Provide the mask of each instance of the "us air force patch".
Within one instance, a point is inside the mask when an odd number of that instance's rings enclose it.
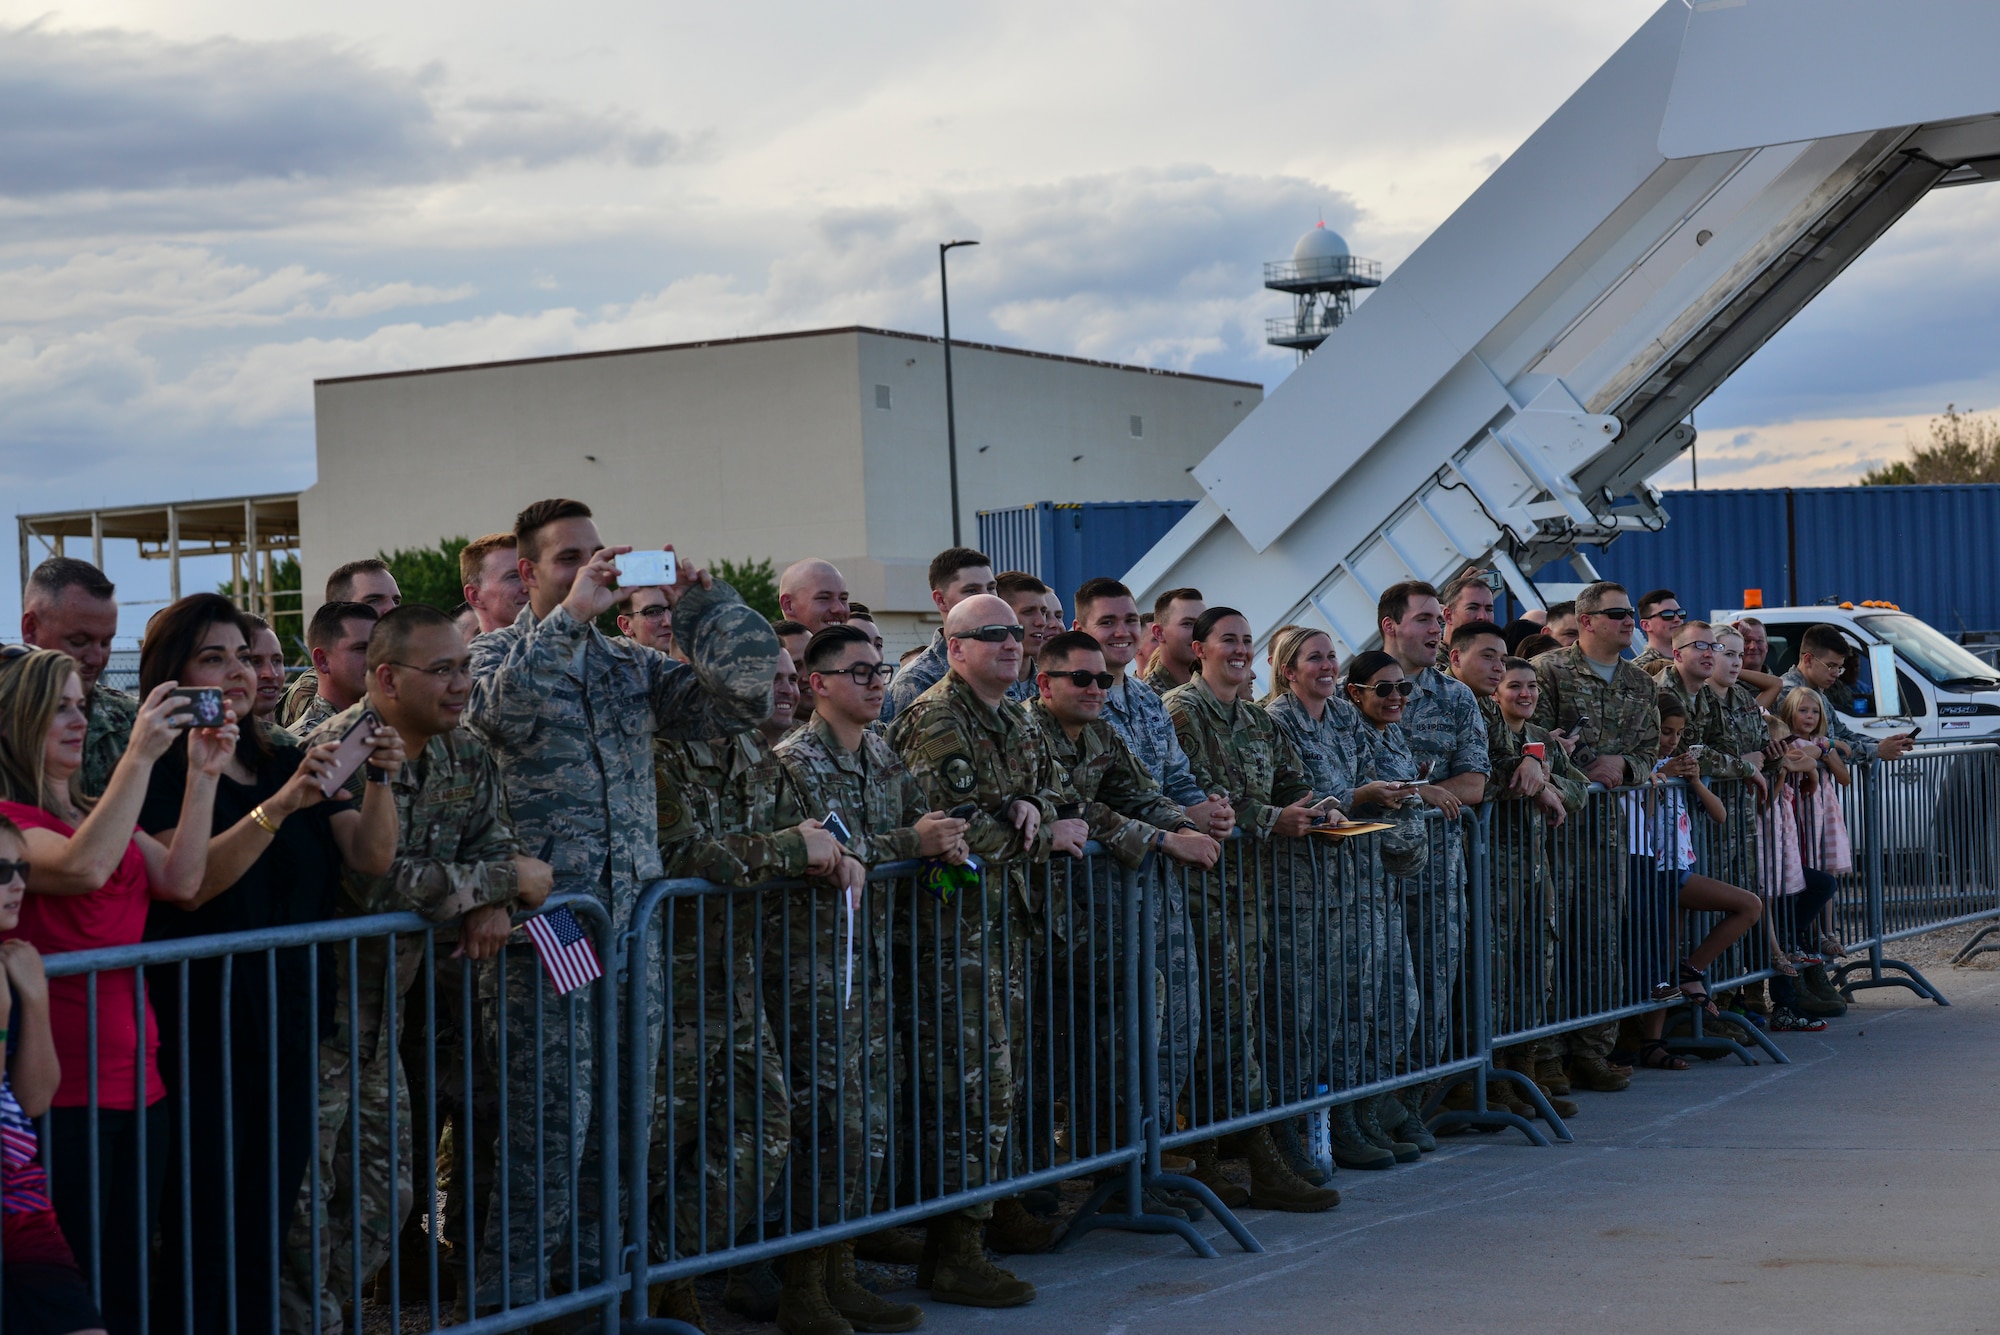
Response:
[[[941,766],[940,775],[947,788],[956,795],[970,794],[976,787],[976,776],[971,762],[963,755],[954,755],[945,760]]]

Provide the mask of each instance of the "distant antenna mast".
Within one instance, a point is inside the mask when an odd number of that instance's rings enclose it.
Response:
[[[1353,312],[1355,292],[1381,285],[1381,263],[1352,256],[1344,240],[1322,221],[1298,240],[1291,259],[1264,264],[1264,287],[1293,295],[1293,314],[1267,319],[1267,343],[1296,350],[1302,360]]]

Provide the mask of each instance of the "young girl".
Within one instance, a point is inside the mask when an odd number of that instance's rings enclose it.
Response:
[[[0,943],[0,1041],[6,1053],[5,1073],[0,1075],[0,1309],[9,1335],[68,1335],[73,1332],[101,1333],[104,1325],[57,1220],[49,1194],[47,1176],[37,1156],[38,1142],[33,1119],[48,1111],[61,1077],[49,1021],[48,988],[39,952],[27,942],[16,939]],[[25,894],[28,866],[25,837],[12,821],[0,815],[0,934],[16,931]]]
[[[1784,734],[1772,772],[1773,799],[1759,824],[1766,892],[1773,902],[1773,1029],[1816,1031],[1826,1027],[1817,1017],[1844,1013],[1845,1005],[1825,973],[1824,954],[1845,953],[1842,945],[1821,922],[1838,890],[1837,874],[1852,870],[1851,846],[1838,792],[1851,778],[1839,750],[1828,740],[1825,708],[1817,692],[1800,687],[1787,693],[1774,712],[1774,731]]]
[[[1632,856],[1631,894],[1638,941],[1627,955],[1633,962],[1628,978],[1634,999],[1654,994],[1646,975],[1663,973],[1676,933],[1678,910],[1719,913],[1724,916],[1678,964],[1676,982],[1684,997],[1715,1012],[1706,989],[1706,968],[1760,919],[1762,906],[1756,894],[1696,872],[1691,807],[1698,804],[1705,819],[1721,825],[1728,819],[1725,806],[1700,778],[1698,750],[1682,750],[1687,721],[1685,707],[1669,693],[1659,697],[1660,739],[1652,792],[1627,794],[1628,849]],[[1642,1017],[1641,1064],[1657,1070],[1686,1070],[1689,1063],[1669,1052],[1662,1038],[1666,1012],[1655,1010]],[[1665,786],[1668,779],[1682,779],[1685,789]],[[1673,986],[1661,983],[1669,996]]]

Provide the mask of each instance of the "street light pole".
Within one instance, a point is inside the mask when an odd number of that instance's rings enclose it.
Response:
[[[979,245],[978,241],[955,240],[940,244],[940,285],[943,314],[943,336],[947,423],[952,541],[954,547],[962,545],[955,426],[948,288],[946,257],[951,248]]]

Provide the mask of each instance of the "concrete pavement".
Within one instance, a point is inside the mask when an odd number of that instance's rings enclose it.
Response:
[[[1697,1063],[1686,1073],[1641,1072],[1623,1095],[1580,1094],[1575,1144],[1534,1150],[1516,1134],[1447,1139],[1420,1163],[1381,1173],[1339,1172],[1342,1206],[1324,1216],[1245,1213],[1267,1254],[1243,1255],[1207,1220],[1223,1257],[1205,1262],[1163,1239],[1103,1231],[1081,1240],[1073,1252],[1008,1262],[1041,1291],[1029,1308],[994,1313],[927,1304],[926,1331],[1206,1333],[1345,1330],[1454,1331],[2000,1331],[2000,974],[1945,968],[1928,971],[1955,1004],[1942,1009],[1899,989],[1867,992],[1823,1034],[1780,1036],[1791,1066]]]

